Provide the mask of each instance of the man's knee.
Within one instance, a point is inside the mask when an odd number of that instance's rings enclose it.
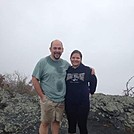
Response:
[[[47,123],[41,122],[41,126],[45,128],[47,128],[49,125],[49,123]]]
[[[60,126],[60,122],[58,121],[54,121],[50,124],[53,126]]]
[[[47,123],[45,123],[41,122],[39,129],[39,134],[48,134],[48,128],[49,124]]]

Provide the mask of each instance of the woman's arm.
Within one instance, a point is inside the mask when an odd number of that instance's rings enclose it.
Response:
[[[89,87],[91,95],[92,94],[94,94],[95,90],[96,92],[97,82],[97,77],[95,75],[91,75],[90,79],[90,83]]]

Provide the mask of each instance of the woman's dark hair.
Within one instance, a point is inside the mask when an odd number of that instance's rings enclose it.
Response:
[[[78,53],[79,54],[81,59],[82,59],[82,54],[79,50],[75,50],[71,53],[70,58],[71,58],[73,54]]]

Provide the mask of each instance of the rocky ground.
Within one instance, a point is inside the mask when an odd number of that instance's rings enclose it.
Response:
[[[88,126],[89,134],[134,134],[134,98],[130,97],[122,96],[116,96],[100,94],[96,94],[91,97],[91,108],[88,120]],[[38,134],[38,129],[40,122],[39,120],[40,116],[40,108],[37,95],[32,95],[24,93],[22,94],[8,90],[0,89],[0,134]],[[67,121],[64,115],[63,121],[61,125],[60,134],[67,134]],[[79,134],[79,131],[76,132]]]

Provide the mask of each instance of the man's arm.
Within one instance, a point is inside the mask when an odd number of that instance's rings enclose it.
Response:
[[[32,82],[35,89],[42,102],[44,102],[44,95],[40,86],[40,85],[39,81],[36,77],[32,76]]]

